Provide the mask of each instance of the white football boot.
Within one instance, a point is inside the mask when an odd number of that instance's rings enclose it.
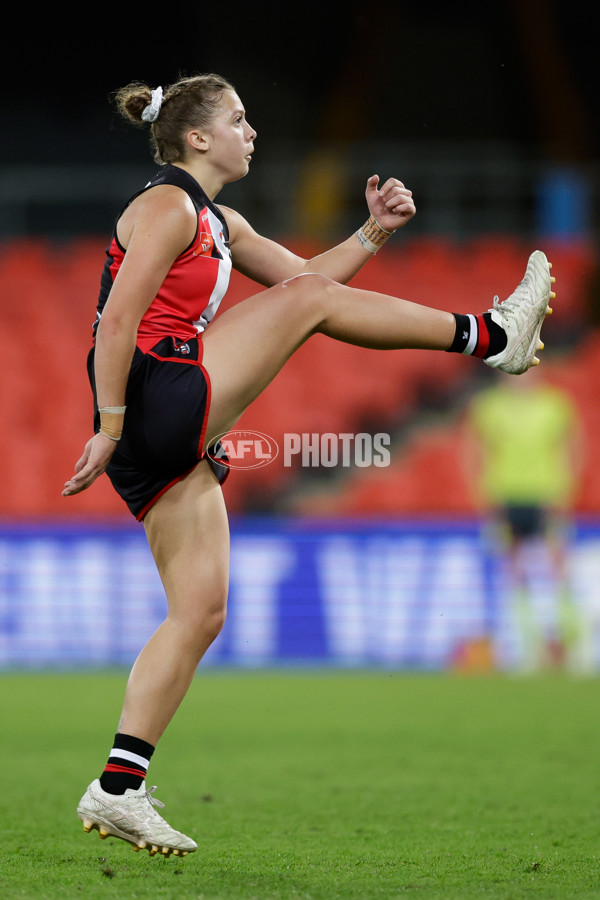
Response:
[[[502,327],[507,336],[507,345],[503,351],[483,360],[487,365],[515,375],[525,373],[530,367],[540,364],[535,354],[544,347],[540,339],[540,332],[545,316],[552,312],[548,302],[557,295],[550,288],[555,279],[550,274],[551,265],[542,251],[536,250],[530,256],[523,280],[506,300],[500,302],[498,297],[494,298],[493,307],[490,311],[492,320]]]
[[[86,832],[97,829],[101,838],[112,836],[128,841],[134,850],[147,849],[152,857],[157,853],[167,855],[184,856],[197,849],[197,845],[193,840],[172,828],[154,809],[165,805],[152,796],[157,787],[146,789],[144,782],[138,790],[128,789],[121,796],[105,792],[97,779],[89,785],[76,810]]]

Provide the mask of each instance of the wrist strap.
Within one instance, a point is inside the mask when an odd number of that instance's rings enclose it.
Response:
[[[362,227],[356,232],[356,236],[362,247],[370,253],[375,254],[385,242],[393,232],[388,232],[380,226],[375,217],[371,215]]]
[[[117,407],[107,407],[99,408],[100,420],[100,426],[99,433],[116,442],[120,440],[123,430],[124,415],[126,410],[126,406],[121,406]]]

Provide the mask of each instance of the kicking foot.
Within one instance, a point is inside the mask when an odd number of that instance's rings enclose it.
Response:
[[[487,365],[517,375],[526,372],[530,367],[540,364],[535,354],[544,347],[540,339],[540,332],[545,316],[552,312],[548,302],[557,295],[550,288],[555,279],[550,274],[551,265],[542,251],[536,250],[531,254],[523,280],[509,297],[500,304],[498,296],[494,298],[493,307],[490,311],[492,320],[502,328],[507,336],[507,345],[503,351],[484,360]]]
[[[193,840],[172,828],[156,811],[154,807],[164,807],[163,803],[154,798],[152,794],[156,788],[146,789],[144,782],[138,790],[127,789],[125,794],[118,795],[107,793],[101,788],[99,780],[95,780],[88,788],[78,806],[77,812],[86,832],[97,829],[102,840],[110,835],[128,841],[134,850],[147,849],[151,856],[160,853],[166,857],[172,854],[176,856],[184,856],[197,849],[197,845]]]

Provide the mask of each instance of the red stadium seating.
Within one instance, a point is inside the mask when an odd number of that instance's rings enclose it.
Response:
[[[105,242],[88,239],[62,246],[41,241],[9,242],[0,248],[1,351],[5,373],[0,400],[3,423],[8,423],[0,450],[3,478],[0,512],[1,516],[129,515],[104,477],[91,490],[68,500],[61,497],[61,489],[91,432],[91,402],[85,367]],[[459,355],[418,351],[374,351],[346,345],[318,335],[306,343],[244,415],[236,427],[267,433],[282,446],[285,433],[393,432],[419,420],[423,404],[446,409],[470,386],[475,370],[473,362]],[[456,312],[487,309],[495,293],[505,297],[519,280],[530,248],[511,238],[488,238],[459,245],[447,240],[423,240],[384,249],[356,277],[351,284]],[[470,512],[450,473],[456,465],[452,424],[425,428],[405,448],[401,465],[387,469],[360,470],[356,479],[341,479],[337,495],[330,491],[310,500],[300,497],[295,509],[336,513]],[[595,262],[592,247],[560,244],[548,250],[557,278],[558,301],[544,334],[547,344],[585,326],[590,312],[589,284]],[[595,458],[600,444],[600,429],[594,393],[600,374],[600,340],[594,334],[553,366],[553,376],[572,392],[582,411],[590,460]],[[232,512],[277,504],[284,490],[297,490],[305,475],[297,465],[285,466],[281,455],[274,463],[259,470],[233,472],[224,490]],[[600,510],[600,476],[588,461],[580,507],[586,513]],[[223,310],[261,288],[236,273]]]

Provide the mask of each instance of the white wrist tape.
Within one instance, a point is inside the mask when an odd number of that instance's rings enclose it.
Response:
[[[374,217],[371,215],[365,224],[355,233],[358,240],[362,247],[370,253],[375,254],[378,250],[393,232],[389,232],[382,228]]]
[[[126,410],[126,406],[121,406],[117,407],[107,407],[99,408],[100,420],[100,426],[99,433],[112,440],[118,442],[122,435],[124,415]]]

